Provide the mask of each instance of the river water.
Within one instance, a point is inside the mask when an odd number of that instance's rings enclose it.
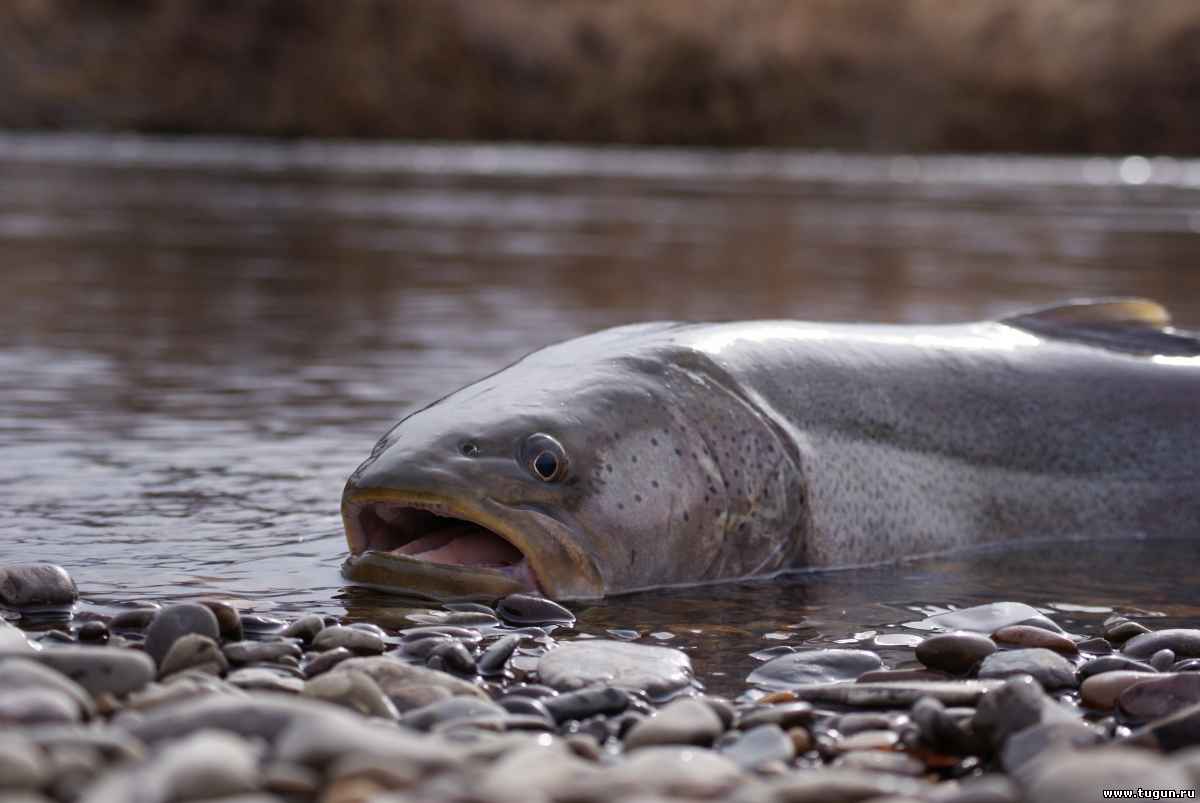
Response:
[[[633,320],[775,318],[917,322],[972,320],[1074,296],[1136,294],[1166,301],[1182,325],[1200,325],[1200,163],[1168,160],[837,156],[832,154],[503,146],[396,145],[0,134],[0,562],[44,560],[67,566],[82,588],[81,610],[103,613],[130,599],[172,600],[214,594],[268,615],[313,611],[397,623],[407,609],[394,599],[346,586],[337,570],[345,550],[337,511],[342,483],[382,432],[405,411],[553,341]],[[634,595],[578,608],[581,633],[622,627],[691,651],[701,676],[715,689],[736,689],[762,646],[845,641],[878,647],[896,663],[908,659],[904,624],[947,607],[1009,598],[1041,606],[1069,628],[1092,629],[1109,609],[1194,623],[1200,615],[1196,542],[1132,541],[1015,548],[867,570],[803,574],[780,580]]]

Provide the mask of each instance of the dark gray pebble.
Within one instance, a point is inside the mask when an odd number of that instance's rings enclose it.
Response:
[[[562,694],[542,700],[547,709],[557,722],[564,722],[570,720],[581,720],[597,714],[610,715],[621,713],[629,707],[630,696],[625,690],[614,688],[591,688]]]
[[[1098,744],[1103,739],[1099,733],[1080,720],[1059,720],[1038,724],[1014,733],[1004,744],[1000,752],[1001,764],[1008,773],[1017,774],[1025,764],[1031,760],[1057,750],[1069,751]]]
[[[76,682],[95,696],[106,693],[120,696],[143,688],[155,678],[155,666],[152,660],[142,652],[110,646],[69,646],[44,650],[35,657],[39,662],[56,670]]]
[[[878,655],[870,651],[846,649],[814,649],[796,652],[778,657],[755,669],[747,678],[748,682],[770,689],[787,689],[803,685],[855,679],[866,672],[882,668],[882,662]]]
[[[475,719],[481,717],[503,718],[509,712],[492,702],[480,699],[467,697],[453,697],[451,698],[410,710],[401,715],[399,721],[401,725],[419,730],[429,730],[436,725],[459,719]]]
[[[1178,659],[1200,657],[1200,630],[1177,628],[1144,633],[1133,637],[1124,644],[1122,651],[1126,656],[1141,660],[1148,659],[1162,649],[1171,649]]]
[[[145,629],[153,620],[159,611],[158,608],[145,607],[123,611],[109,620],[109,628],[113,631],[140,631]]]
[[[80,642],[95,645],[102,645],[108,643],[110,636],[110,631],[108,625],[100,621],[90,621],[82,624],[77,632],[77,637]]]
[[[1169,670],[1173,672],[1193,672],[1200,671],[1200,658],[1192,658],[1176,662]]]
[[[1187,707],[1173,714],[1149,723],[1124,739],[1124,743],[1170,752],[1200,744],[1200,703]]]
[[[224,644],[223,650],[226,657],[232,664],[241,666],[251,664],[267,662],[279,662],[280,658],[289,657],[298,660],[302,655],[302,649],[293,641],[280,639],[268,641],[240,641]]]
[[[424,662],[439,646],[457,641],[451,636],[439,633],[422,634],[422,637],[403,641],[396,653]]]
[[[540,716],[554,722],[554,718],[544,704],[536,699],[529,697],[507,695],[499,698],[496,702],[507,711],[513,714],[527,716]]]
[[[426,662],[430,666],[434,666],[433,662],[438,661],[437,668],[461,675],[474,676],[477,670],[475,658],[462,642],[455,640],[451,640],[439,644],[432,650]]]
[[[175,641],[183,635],[196,634],[205,636],[216,641],[220,636],[218,622],[212,611],[206,606],[196,603],[183,603],[167,607],[159,611],[147,629],[144,645],[145,652],[154,660],[156,664],[160,664]]]
[[[519,635],[510,634],[502,637],[489,645],[480,656],[478,663],[479,672],[487,677],[503,673],[506,664],[513,652],[524,638]]]
[[[998,748],[1015,733],[1046,721],[1058,721],[1072,718],[1070,713],[1047,696],[1038,682],[1028,675],[1017,675],[1006,680],[1002,686],[979,699],[972,722],[972,730]]]
[[[310,644],[316,636],[326,625],[322,616],[314,614],[308,614],[292,622],[283,630],[281,635],[288,638],[296,638],[305,644]]]
[[[1116,644],[1121,644],[1134,637],[1151,632],[1147,627],[1139,623],[1124,619],[1120,619],[1105,626],[1102,634],[1107,641]]]
[[[75,583],[66,570],[60,566],[48,563],[26,563],[0,566],[0,603],[16,608],[51,606],[71,606],[78,598],[78,591]]]
[[[985,635],[968,631],[959,631],[931,636],[922,641],[915,649],[916,658],[924,665],[933,669],[959,674],[966,673],[980,661],[997,650],[996,644]]]
[[[1113,652],[1112,644],[1107,640],[1101,637],[1093,637],[1080,641],[1076,644],[1080,652],[1098,655],[1106,655]]]
[[[248,636],[260,636],[281,634],[286,628],[288,623],[284,620],[279,618],[260,614],[241,614],[240,619],[244,633]]]
[[[344,647],[339,647],[320,653],[313,654],[304,666],[304,677],[309,678],[315,677],[331,669],[346,659],[353,658],[355,654]]]
[[[217,619],[220,637],[220,641],[240,641],[245,637],[240,613],[234,606],[224,600],[202,599],[198,603],[209,608]]]
[[[994,653],[983,660],[977,673],[979,678],[984,679],[1004,678],[1019,674],[1027,674],[1033,676],[1046,690],[1053,690],[1076,687],[1075,671],[1071,663],[1056,652],[1043,648],[1027,648]]]
[[[1099,657],[1086,662],[1076,671],[1080,682],[1094,675],[1112,671],[1128,671],[1151,672],[1157,671],[1149,664],[1119,655],[1108,655]]]
[[[1200,673],[1183,673],[1166,675],[1141,681],[1125,689],[1118,698],[1118,706],[1122,712],[1133,721],[1144,722],[1164,717],[1187,706],[1200,703]]]
[[[560,693],[551,687],[539,684],[529,683],[524,683],[511,686],[506,689],[506,695],[523,696],[538,699],[543,699],[556,696]]]
[[[496,608],[497,615],[505,621],[515,625],[538,624],[555,624],[569,626],[574,624],[575,616],[571,611],[557,603],[542,597],[526,594],[512,594],[500,600]]]
[[[1173,650],[1164,648],[1154,653],[1150,658],[1149,663],[1155,669],[1161,672],[1169,670],[1176,662],[1176,657]]]
[[[766,724],[774,724],[786,729],[812,723],[814,716],[814,708],[809,702],[795,702],[760,706],[742,714],[737,718],[736,727],[740,730],[748,730]]]

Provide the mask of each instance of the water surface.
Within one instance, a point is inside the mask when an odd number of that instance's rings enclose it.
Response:
[[[369,145],[0,134],[0,561],[46,560],[64,564],[78,580],[86,609],[102,612],[131,597],[164,601],[215,593],[262,612],[318,611],[371,619],[388,600],[346,586],[336,571],[344,551],[337,509],[342,483],[380,434],[405,411],[553,341],[620,323],[653,319],[791,318],[925,322],[975,319],[1077,295],[1137,294],[1163,299],[1184,325],[1200,319],[1200,163],[1142,159],[884,158],[824,154],[530,147]],[[744,673],[753,648],[889,632],[926,610],[998,599],[1152,611],[1187,619],[1195,611],[1196,546],[1178,543],[1076,544],[948,558],[883,569],[803,575],[780,581],[628,596],[581,609],[580,631],[599,634],[616,627],[673,634],[713,683]]]

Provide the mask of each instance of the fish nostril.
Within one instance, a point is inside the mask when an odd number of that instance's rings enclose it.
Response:
[[[477,444],[471,441],[468,441],[461,444],[460,449],[460,453],[464,456],[469,457],[473,457],[477,456],[479,452],[479,448]]]

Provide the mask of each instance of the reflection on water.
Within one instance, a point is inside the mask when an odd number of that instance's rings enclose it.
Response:
[[[93,607],[132,597],[173,598],[216,592],[248,600],[259,609],[343,611],[365,597],[344,591],[337,569],[343,547],[336,510],[341,484],[378,435],[405,410],[550,342],[614,324],[647,319],[791,318],[931,322],[979,318],[1076,295],[1140,294],[1166,300],[1184,325],[1200,321],[1200,164],[1157,160],[926,159],[608,149],[296,144],[4,135],[0,139],[0,561],[47,559],[69,567]],[[839,594],[879,587],[879,600],[927,605],[1000,596],[1044,601],[1077,563],[1034,560],[1004,588],[966,562],[923,564],[952,576],[941,590],[907,571],[828,575],[802,584],[763,585],[629,597],[585,613],[581,627],[661,626],[685,641],[688,622],[719,622],[757,634],[764,609],[786,626],[812,604],[845,632],[893,620],[858,603],[838,614]],[[1071,599],[1137,600],[1099,571],[1070,586]]]

